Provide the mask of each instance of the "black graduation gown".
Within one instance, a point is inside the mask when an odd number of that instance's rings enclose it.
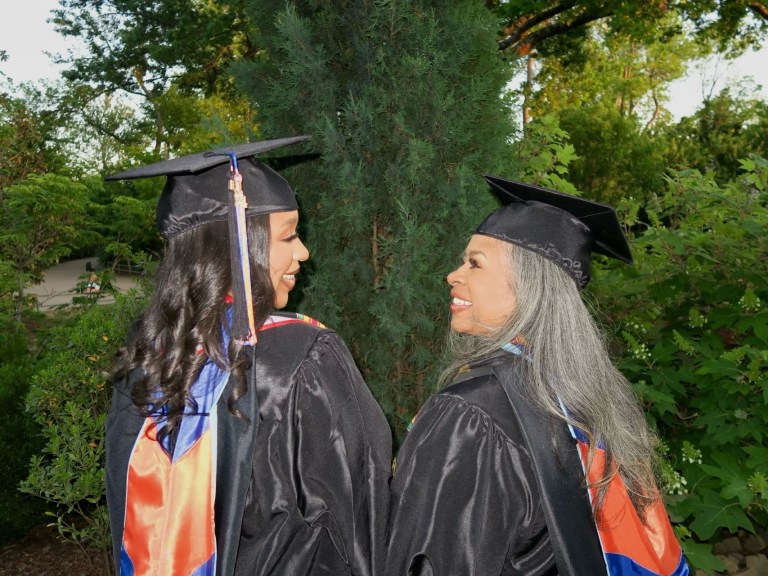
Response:
[[[351,575],[374,576],[381,573],[385,559],[385,536],[388,508],[388,481],[391,474],[391,434],[384,415],[365,384],[345,344],[334,331],[298,322],[260,332],[255,352],[255,371],[250,370],[248,392],[234,404],[243,417],[235,416],[226,406],[233,381],[229,382],[217,407],[219,417],[215,514],[218,575]],[[132,448],[143,421],[130,399],[130,380],[116,384],[107,424],[107,493],[115,556],[118,560],[124,517],[127,468]]]
[[[398,453],[395,473],[390,485],[391,499],[386,576],[490,576],[567,574],[597,576],[606,573],[577,454],[564,423],[548,419],[519,394],[519,357],[505,353],[502,357],[474,367],[424,404]]]

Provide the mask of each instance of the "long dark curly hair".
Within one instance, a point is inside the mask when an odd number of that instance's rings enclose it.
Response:
[[[167,416],[167,423],[161,435],[172,435],[186,407],[196,408],[189,392],[208,358],[222,369],[231,370],[236,379],[236,385],[229,399],[230,405],[246,391],[245,371],[250,367],[250,355],[231,337],[225,350],[224,331],[229,329],[226,298],[232,287],[232,276],[230,263],[228,221],[211,222],[197,226],[171,238],[156,274],[155,287],[146,310],[135,324],[125,346],[118,353],[113,374],[115,382],[131,374],[133,402],[145,416],[163,410]],[[254,314],[257,328],[263,324],[273,308],[274,292],[269,273],[269,246],[270,236],[269,215],[248,216],[247,222]]]

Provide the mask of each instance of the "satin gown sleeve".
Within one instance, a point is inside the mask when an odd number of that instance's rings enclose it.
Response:
[[[441,393],[433,397],[424,405],[398,454],[395,473],[391,486],[391,506],[386,576],[479,576],[556,574],[553,557],[530,460],[522,442],[503,432],[489,415],[477,406],[449,393]]]
[[[334,332],[327,331],[319,336],[298,368],[288,388],[264,390],[265,398],[260,397],[261,422],[258,433],[252,481],[247,499],[238,554],[236,574],[345,575],[376,576],[382,573],[385,560],[385,542],[388,511],[388,482],[391,475],[391,434],[384,415],[365,384],[346,346]]]

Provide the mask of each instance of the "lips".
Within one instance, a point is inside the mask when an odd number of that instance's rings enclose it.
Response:
[[[460,312],[469,308],[472,306],[472,301],[465,300],[456,296],[452,296],[449,306],[451,313],[455,313]]]
[[[282,284],[286,286],[290,290],[295,286],[296,282],[296,277],[299,271],[297,268],[296,270],[292,271],[281,276],[281,280]]]

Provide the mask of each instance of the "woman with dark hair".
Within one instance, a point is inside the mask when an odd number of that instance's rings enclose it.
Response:
[[[459,267],[446,277],[450,287],[451,334],[448,343],[449,362],[440,382],[444,387],[420,409],[397,456],[397,467],[392,481],[387,576],[508,575],[683,575],[689,573],[654,481],[656,437],[649,429],[630,384],[612,364],[602,337],[580,295],[590,276],[592,251],[632,263],[632,256],[613,208],[553,191],[489,176],[487,182],[504,205],[485,219],[470,239]]]
[[[383,567],[391,449],[389,428],[338,333],[303,315],[272,312],[285,306],[301,265],[310,255],[297,234],[299,216],[294,192],[280,175],[253,155],[308,139],[297,137],[249,144],[167,161],[112,176],[114,180],[166,175],[167,181],[158,205],[158,227],[168,242],[147,310],[137,322],[115,366],[113,399],[106,427],[107,493],[117,575],[180,575],[278,574],[305,575],[376,575]]]

